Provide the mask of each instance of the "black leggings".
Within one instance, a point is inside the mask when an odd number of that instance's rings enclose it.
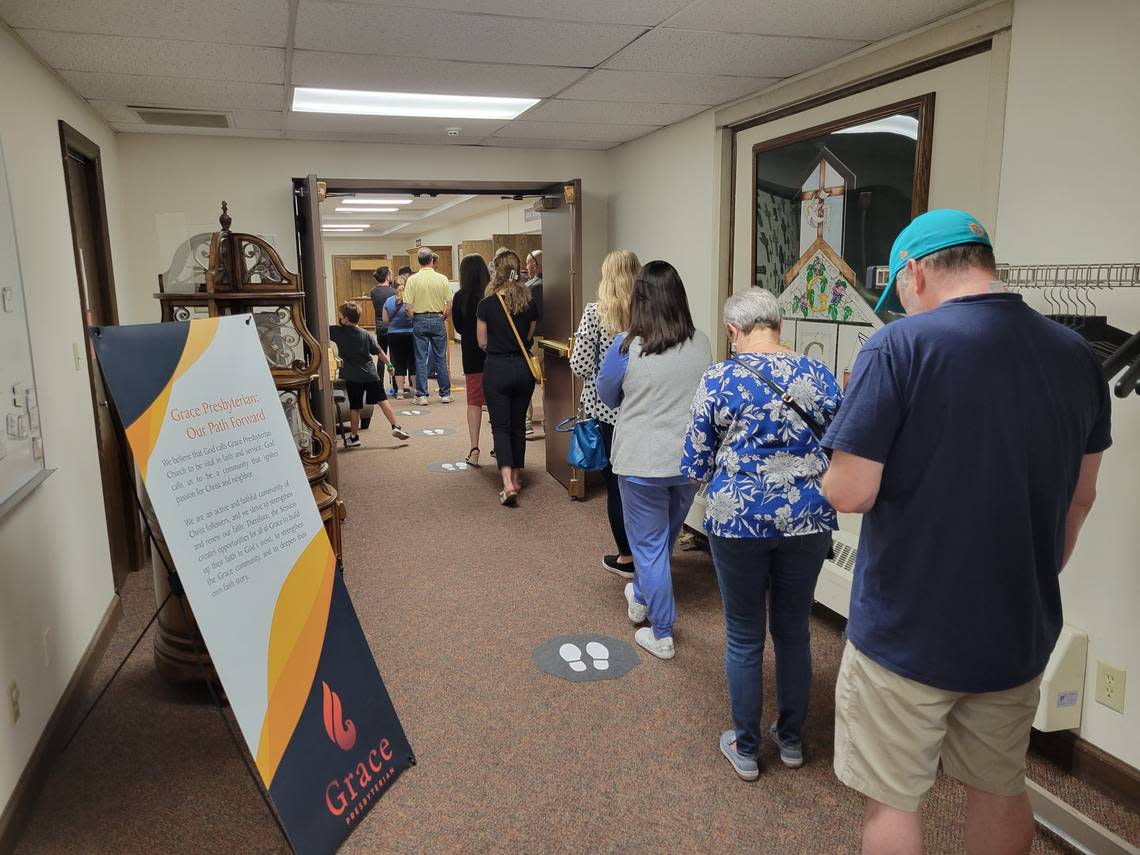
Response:
[[[521,355],[516,357],[510,356],[488,355],[485,364],[483,376],[483,387],[491,425],[496,461],[499,467],[523,468],[525,458],[525,433],[526,413],[535,385],[535,381],[526,362]]]
[[[388,338],[389,347],[388,352],[395,368],[396,376],[403,377],[410,372],[414,377],[415,371],[415,365],[413,351],[413,335],[401,333],[393,334],[389,333]]]
[[[610,526],[619,554],[623,556],[632,556],[631,550],[625,528],[623,508],[617,475],[612,471],[612,463],[608,463],[603,470],[603,474],[607,491],[607,509]],[[597,419],[607,457],[611,459],[614,431],[614,426]]]

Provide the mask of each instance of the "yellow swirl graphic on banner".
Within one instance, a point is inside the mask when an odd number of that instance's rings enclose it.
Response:
[[[156,445],[166,414],[167,406],[174,383],[202,356],[215,336],[219,317],[191,321],[181,357],[171,377],[161,391],[142,414],[126,428],[126,434],[137,466],[145,483],[149,459]]]
[[[257,748],[256,762],[265,786],[270,786],[302,712],[311,689],[324,643],[335,573],[335,558],[325,530],[321,528],[298,559],[281,588],[273,614],[268,651],[268,702]]]

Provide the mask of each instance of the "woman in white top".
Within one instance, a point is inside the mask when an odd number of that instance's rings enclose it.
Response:
[[[614,250],[607,255],[601,266],[601,281],[598,287],[598,301],[586,305],[575,335],[570,364],[573,373],[584,381],[580,401],[585,417],[597,419],[608,460],[612,454],[612,445],[617,412],[604,404],[598,397],[596,381],[602,358],[612,344],[616,335],[628,329],[630,314],[630,296],[634,278],[641,265],[636,255],[630,250]],[[620,489],[611,465],[607,464],[603,472],[607,493],[607,508],[610,525],[618,553],[603,555],[603,568],[625,579],[632,579],[634,575],[633,557],[626,533]]]

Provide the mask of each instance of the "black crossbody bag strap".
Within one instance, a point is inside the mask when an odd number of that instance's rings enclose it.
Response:
[[[777,383],[761,372],[748,365],[734,355],[730,358],[734,363],[745,369],[768,385],[780,398],[784,404],[790,407],[805,422],[818,442],[822,440],[824,433],[816,421],[805,412],[795,401],[786,390],[782,389]]]

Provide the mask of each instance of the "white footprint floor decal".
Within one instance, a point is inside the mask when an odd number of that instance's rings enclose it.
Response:
[[[430,436],[443,435],[446,431],[443,429],[425,429],[420,432],[426,436]]]
[[[609,651],[607,647],[599,642],[593,641],[586,644],[586,652],[593,660],[593,665],[596,670],[607,670],[609,667]]]
[[[573,671],[581,673],[586,670],[587,666],[582,660],[582,651],[578,646],[570,643],[565,643],[559,649],[559,654],[561,657]]]

